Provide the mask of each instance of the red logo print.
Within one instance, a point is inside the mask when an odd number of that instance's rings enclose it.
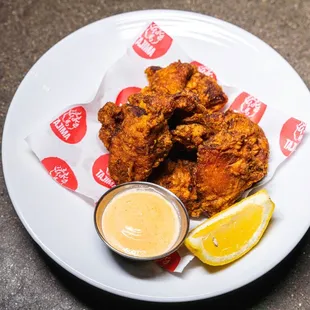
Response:
[[[211,77],[215,79],[216,81],[217,79],[217,78],[215,74],[211,69],[196,61],[192,61],[191,64],[194,66],[196,66],[199,72],[206,75]]]
[[[236,111],[234,112],[239,112],[245,115],[249,118],[255,123],[259,123],[267,107],[267,105],[260,101],[258,99],[251,95],[245,92],[242,92],[234,101],[230,107],[230,109]]]
[[[92,169],[93,176],[96,182],[108,188],[112,188],[115,184],[113,180],[111,179],[108,168],[109,158],[109,154],[107,154],[100,156],[94,163]]]
[[[121,106],[123,104],[127,103],[128,97],[133,94],[140,92],[141,88],[137,87],[128,87],[124,89],[118,94],[115,104],[119,106]]]
[[[48,157],[46,158],[45,158],[41,161],[44,166],[54,180],[58,182],[61,185],[72,190],[76,190],[78,186],[78,183],[73,171],[72,170],[68,164],[63,160],[59,158],[55,157]]]
[[[154,59],[158,58],[162,56],[167,52],[171,45],[173,40],[153,22],[147,28],[140,36],[133,45],[134,50],[140,57],[148,59]]]
[[[306,123],[305,123],[294,118],[290,118],[290,119],[286,121],[281,130],[280,137],[280,145],[282,153],[286,156],[289,156],[295,150],[298,145],[302,140],[306,127]]]
[[[82,106],[78,106],[69,110],[64,113],[50,124],[52,130],[58,138],[67,143],[72,144],[78,143],[82,140],[86,133],[87,128],[86,121],[86,110]]]
[[[180,254],[179,256],[178,252],[175,252],[166,257],[158,260],[156,261],[160,267],[169,271],[172,272],[175,270],[179,263],[181,259]]]

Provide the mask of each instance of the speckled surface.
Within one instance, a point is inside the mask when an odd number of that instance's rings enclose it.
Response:
[[[135,10],[159,8],[189,10],[207,14],[230,22],[244,28],[264,40],[288,60],[309,87],[310,83],[310,0],[246,1],[236,0],[215,1],[193,0],[137,0],[133,1],[109,0],[98,1],[92,0],[73,0],[67,1],[55,0],[0,0],[0,132],[1,136],[6,113],[13,95],[24,76],[38,58],[55,43],[73,31],[93,21],[118,13]],[[115,305],[121,305],[124,299],[104,293],[78,280],[56,265],[46,256],[32,240],[18,219],[6,190],[1,167],[0,182],[0,310],[31,309],[105,309],[109,300]],[[212,300],[186,304],[161,305],[161,307],[173,309],[203,307],[207,309],[243,309],[278,310],[310,309],[310,232],[308,232],[294,251],[279,265],[265,276],[248,286],[230,294]],[[131,305],[138,309],[156,309],[158,304],[148,304],[127,300],[125,305]]]

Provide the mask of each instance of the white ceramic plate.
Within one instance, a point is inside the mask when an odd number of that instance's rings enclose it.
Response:
[[[195,262],[181,275],[170,274],[151,264],[138,265],[115,256],[104,245],[96,233],[93,223],[93,208],[78,197],[60,186],[51,179],[26,145],[24,138],[40,123],[48,120],[62,108],[71,104],[89,102],[95,95],[102,77],[107,68],[123,54],[127,46],[147,22],[154,20],[177,40],[189,55],[211,67],[224,81],[240,86],[269,105],[274,105],[303,120],[310,123],[310,93],[297,74],[283,58],[259,39],[239,28],[220,20],[193,13],[177,11],[141,11],[114,16],[91,24],[70,35],[50,49],[31,69],[16,92],[6,119],[3,140],[3,163],[5,178],[11,199],[18,215],[29,233],[48,255],[71,273],[91,284],[109,292],[137,299],[153,301],[187,301],[212,297],[238,288],[258,278],[279,263],[296,245],[308,229],[310,222],[309,160],[310,142],[306,135],[300,149],[283,165],[273,181],[267,186],[277,206],[273,220],[266,234],[258,246],[246,256],[225,268],[217,269],[207,268]]]

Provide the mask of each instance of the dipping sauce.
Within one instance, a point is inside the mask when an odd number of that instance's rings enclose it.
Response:
[[[172,248],[177,240],[180,232],[180,220],[177,212],[174,206],[161,195],[153,191],[132,189],[116,195],[107,205],[102,217],[102,227],[103,233],[108,243],[118,250],[129,255],[139,257],[151,257],[163,254],[168,250]]]

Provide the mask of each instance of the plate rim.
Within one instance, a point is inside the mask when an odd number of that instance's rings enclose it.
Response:
[[[254,34],[232,23],[212,16],[197,12],[174,9],[149,9],[143,10],[131,11],[108,16],[97,20],[78,28],[61,39],[45,51],[30,68],[18,85],[11,100],[7,111],[3,128],[2,139],[2,146],[1,150],[4,181],[14,210],[28,233],[38,246],[56,263],[73,275],[91,285],[105,291],[122,297],[129,298],[141,301],[149,301],[159,303],[186,302],[207,299],[225,294],[234,291],[247,285],[255,281],[270,271],[287,257],[299,243],[307,232],[310,226],[310,218],[306,228],[298,237],[296,243],[292,243],[285,255],[278,261],[268,265],[264,270],[253,275],[251,281],[239,281],[233,285],[229,289],[219,290],[210,294],[209,293],[186,296],[184,299],[182,296],[176,297],[162,297],[154,298],[154,296],[144,294],[142,295],[118,289],[98,282],[86,276],[72,267],[61,259],[43,243],[29,225],[23,216],[20,208],[11,193],[12,187],[7,180],[6,161],[7,161],[4,149],[6,148],[7,140],[7,125],[12,105],[23,82],[27,79],[29,74],[39,61],[56,46],[71,36],[84,29],[102,21],[113,20],[129,17],[135,14],[149,15],[163,13],[167,15],[172,14],[181,16],[198,18],[206,24],[211,21],[231,27],[243,32],[257,41],[264,45],[284,61],[292,70],[292,72],[299,81],[308,90],[310,99],[310,92],[304,81],[292,66],[280,53]]]

